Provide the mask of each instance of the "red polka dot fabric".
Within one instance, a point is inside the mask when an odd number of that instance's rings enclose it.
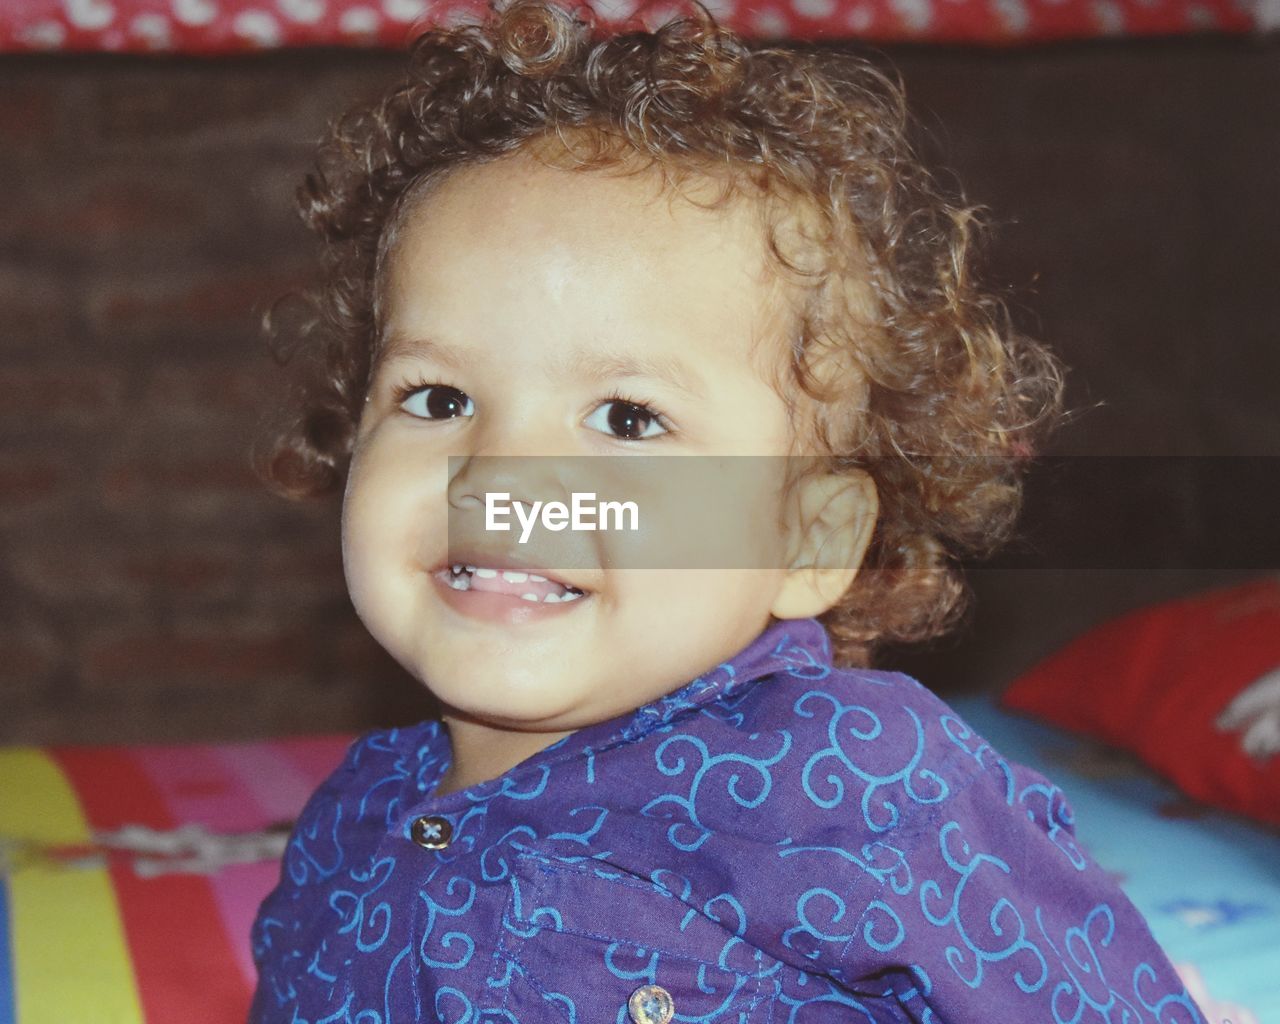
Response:
[[[401,47],[426,26],[476,19],[486,9],[480,0],[0,0],[0,52],[85,51],[216,54],[311,46]],[[706,0],[706,5],[726,25],[751,37],[812,40],[858,38],[882,42],[978,43],[992,45],[1120,35],[1157,35],[1268,30],[1280,24],[1280,0]],[[635,15],[641,0],[595,0],[593,5],[606,25],[620,25]],[[646,2],[641,20],[651,27],[673,16],[676,4]]]

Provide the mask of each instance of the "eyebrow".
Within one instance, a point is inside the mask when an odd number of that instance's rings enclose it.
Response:
[[[427,338],[417,338],[397,334],[389,337],[377,350],[372,361],[371,372],[377,372],[383,365],[401,358],[419,357],[424,356],[450,369],[459,370],[465,366],[465,362],[456,351],[442,344]]]
[[[697,372],[676,357],[660,357],[628,352],[612,353],[586,352],[579,349],[568,349],[562,354],[556,374],[562,378],[568,376],[571,369],[598,380],[614,378],[651,378],[659,380],[693,397],[704,398],[706,394],[705,382]],[[449,369],[460,371],[467,367],[469,360],[458,350],[433,339],[394,335],[387,339],[374,358],[373,371],[400,358],[425,357]]]
[[[679,359],[649,356],[632,353],[579,353],[568,356],[566,362],[582,368],[595,379],[626,378],[640,377],[657,379],[692,397],[705,398],[705,386],[701,377]]]

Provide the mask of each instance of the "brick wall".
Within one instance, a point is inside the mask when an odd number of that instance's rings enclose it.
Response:
[[[327,116],[396,73],[400,59],[390,54],[319,52],[211,61],[73,57],[0,59],[0,678],[0,742],[122,742],[354,729],[420,717],[428,708],[421,692],[364,634],[343,592],[335,503],[299,507],[268,494],[248,470],[247,447],[282,382],[257,334],[256,321],[268,301],[307,276],[313,250],[291,207],[291,194]],[[1090,45],[1000,53],[921,49],[892,51],[935,152],[1002,223],[990,276],[1015,286],[1020,324],[1055,343],[1072,365],[1075,405],[1107,400],[1064,435],[1064,449],[1093,452],[1280,453],[1277,358],[1280,125],[1263,97],[1280,95],[1277,48],[1245,41],[1204,40]],[[994,678],[1108,610],[1201,583],[1203,573],[1174,565],[1161,574],[1071,578],[1078,599],[1064,602],[1061,575],[991,577],[987,612],[965,636],[916,661],[942,678]]]
[[[0,431],[0,550],[3,556],[0,638],[6,699],[0,738],[90,742],[328,730],[413,714],[421,695],[364,633],[344,597],[334,505],[297,506],[268,494],[249,469],[247,448],[281,381],[255,327],[264,305],[309,273],[310,242],[291,210],[291,193],[325,120],[343,97],[367,90],[394,68],[388,55],[339,54],[205,62],[92,59],[7,60],[0,67],[0,188],[8,199],[0,235]]]

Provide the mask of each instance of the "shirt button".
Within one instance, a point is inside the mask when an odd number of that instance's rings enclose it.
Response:
[[[412,822],[410,833],[413,841],[422,848],[429,850],[443,850],[450,844],[452,833],[452,826],[446,818],[434,815],[420,816]]]
[[[631,995],[628,1002],[628,1011],[634,1024],[669,1024],[675,1012],[674,1002],[669,992],[659,985],[647,985],[636,989]]]

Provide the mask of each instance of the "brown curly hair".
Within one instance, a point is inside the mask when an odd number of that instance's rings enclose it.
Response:
[[[293,334],[310,364],[288,421],[254,452],[256,470],[275,490],[291,497],[319,496],[342,487],[379,340],[382,268],[405,212],[430,184],[453,170],[560,139],[581,170],[621,165],[637,157],[670,173],[705,175],[768,200],[774,209],[807,209],[816,223],[817,262],[788,253],[770,226],[769,251],[804,284],[789,362],[796,386],[810,401],[813,424],[831,469],[869,471],[879,491],[880,517],[863,569],[841,602],[823,616],[839,662],[865,665],[877,643],[925,640],[954,624],[964,604],[958,557],[990,552],[1008,533],[1021,501],[1021,474],[1036,435],[1059,414],[1063,381],[1056,361],[1042,346],[1013,332],[1003,302],[972,279],[980,211],[944,196],[909,146],[903,90],[865,59],[829,48],[750,43],[722,28],[693,0],[689,13],[654,30],[602,31],[589,10],[569,10],[546,0],[515,0],[480,24],[428,31],[413,44],[408,77],[378,100],[350,111],[334,126],[298,196],[304,217],[325,243],[325,278],[308,297],[312,314]]]

